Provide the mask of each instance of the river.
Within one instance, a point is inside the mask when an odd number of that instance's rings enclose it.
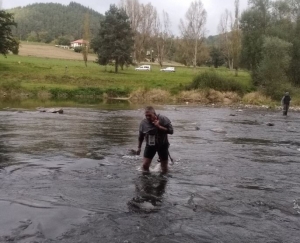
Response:
[[[53,242],[72,243],[76,242],[139,243],[145,242],[166,243],[184,242],[193,243],[250,243],[298,243],[300,226],[300,113],[290,112],[289,117],[283,117],[281,112],[268,110],[238,110],[231,108],[213,108],[187,105],[183,106],[176,105],[155,106],[158,112],[170,118],[176,132],[170,138],[170,153],[175,161],[168,176],[161,176],[158,171],[159,163],[154,158],[151,174],[143,175],[140,169],[142,157],[130,154],[130,149],[136,149],[138,127],[143,115],[142,106],[133,106],[121,103],[110,105],[100,106],[96,104],[67,106],[63,108],[64,114],[41,113],[30,107],[26,106],[21,109],[8,108],[6,104],[1,107],[0,116],[0,242]]]

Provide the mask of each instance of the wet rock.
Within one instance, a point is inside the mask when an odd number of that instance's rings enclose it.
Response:
[[[274,126],[275,124],[270,122],[265,125],[269,126]]]
[[[56,113],[63,114],[64,110],[63,112],[63,109],[59,108],[52,108],[48,109],[44,108],[37,108],[38,111],[48,113]]]
[[[236,116],[236,114],[231,114],[228,116]]]
[[[105,157],[101,154],[97,152],[90,152],[86,154],[86,158],[87,157],[91,159],[99,160],[103,160]]]
[[[197,126],[196,125],[195,130],[199,131],[197,130],[199,130],[201,129]]]
[[[134,156],[132,155],[137,155],[137,151],[133,149],[129,149],[128,151],[128,155]]]

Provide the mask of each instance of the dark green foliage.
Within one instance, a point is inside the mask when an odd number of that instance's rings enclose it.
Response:
[[[215,68],[219,68],[218,67],[223,65],[225,63],[225,59],[222,53],[218,47],[217,49],[214,45],[210,51],[211,63]]]
[[[291,64],[289,70],[289,76],[292,83],[298,86],[300,86],[300,16],[298,16],[295,29],[294,28],[294,33],[292,43],[293,43],[292,52],[292,59]]]
[[[13,30],[13,34],[22,40],[27,40],[28,36],[32,37],[31,33],[35,31],[34,40],[48,43],[57,39],[62,36],[64,37],[68,36],[68,45],[75,39],[81,39],[83,35],[83,26],[85,14],[89,12],[90,20],[90,25],[91,35],[95,36],[99,26],[99,20],[104,16],[99,13],[91,9],[74,2],[72,2],[66,6],[61,4],[53,3],[38,3],[12,9],[8,11],[14,14],[16,22],[19,26]]]
[[[74,52],[81,53],[82,51],[82,47],[75,47],[74,50]]]
[[[11,28],[17,24],[14,21],[13,15],[2,10],[0,10],[0,54],[4,55],[8,54],[9,51],[11,51],[15,54],[18,54],[19,44],[19,42],[13,37]]]
[[[277,37],[266,37],[264,40],[262,55],[263,57],[259,65],[257,72],[257,82],[261,87],[265,94],[275,99],[280,99],[286,88],[289,86],[287,73],[290,63],[290,52],[292,48],[292,44]]]
[[[205,72],[198,75],[194,78],[192,83],[186,87],[187,90],[198,89],[213,89],[219,91],[224,91],[224,92],[228,91],[237,92],[241,94],[245,93],[247,90],[248,92],[247,87],[243,86],[239,81],[232,78],[228,78],[221,76],[215,72],[213,71],[209,71],[211,72]]]
[[[98,36],[92,41],[91,46],[98,55],[98,63],[101,65],[107,65],[111,61],[115,61],[115,72],[118,72],[118,66],[121,65],[121,67],[126,63],[131,63],[131,54],[133,50],[133,34],[130,26],[130,22],[128,17],[125,11],[121,9],[118,9],[115,5],[111,5],[109,11],[106,12],[104,18],[101,22]]]

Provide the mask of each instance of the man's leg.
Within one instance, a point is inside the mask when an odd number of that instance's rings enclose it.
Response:
[[[283,107],[283,115],[286,115],[286,104],[284,104]]]
[[[144,171],[149,172],[149,168],[151,164],[152,160],[156,153],[156,148],[153,146],[146,146],[144,152],[143,164],[142,167]]]
[[[163,174],[169,173],[168,172],[168,160],[164,160],[160,162],[161,164],[162,175]]]
[[[164,174],[168,173],[168,154],[169,154],[168,150],[169,146],[166,146],[162,147],[158,149],[158,153],[160,160],[162,173]]]
[[[153,159],[147,158],[144,157],[143,161],[143,165],[142,168],[143,166],[143,171],[149,172],[149,168],[151,164],[152,160]]]

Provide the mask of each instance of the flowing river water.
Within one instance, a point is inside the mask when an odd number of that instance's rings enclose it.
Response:
[[[142,158],[131,154],[130,149],[136,149],[139,123],[143,117],[142,107],[114,106],[103,108],[95,106],[83,107],[64,107],[64,114],[44,113],[29,109],[22,110],[0,109],[0,242],[62,242],[141,243],[145,242],[166,243],[184,242],[191,243],[250,243],[298,243],[300,226],[300,113],[290,112],[289,117],[283,117],[281,112],[264,110],[238,110],[227,108],[212,108],[193,106],[156,106],[158,112],[170,118],[176,132],[170,138],[170,152],[175,161],[168,176],[161,176],[158,171],[159,165],[155,158],[152,164],[152,174],[143,175],[140,168]]]

